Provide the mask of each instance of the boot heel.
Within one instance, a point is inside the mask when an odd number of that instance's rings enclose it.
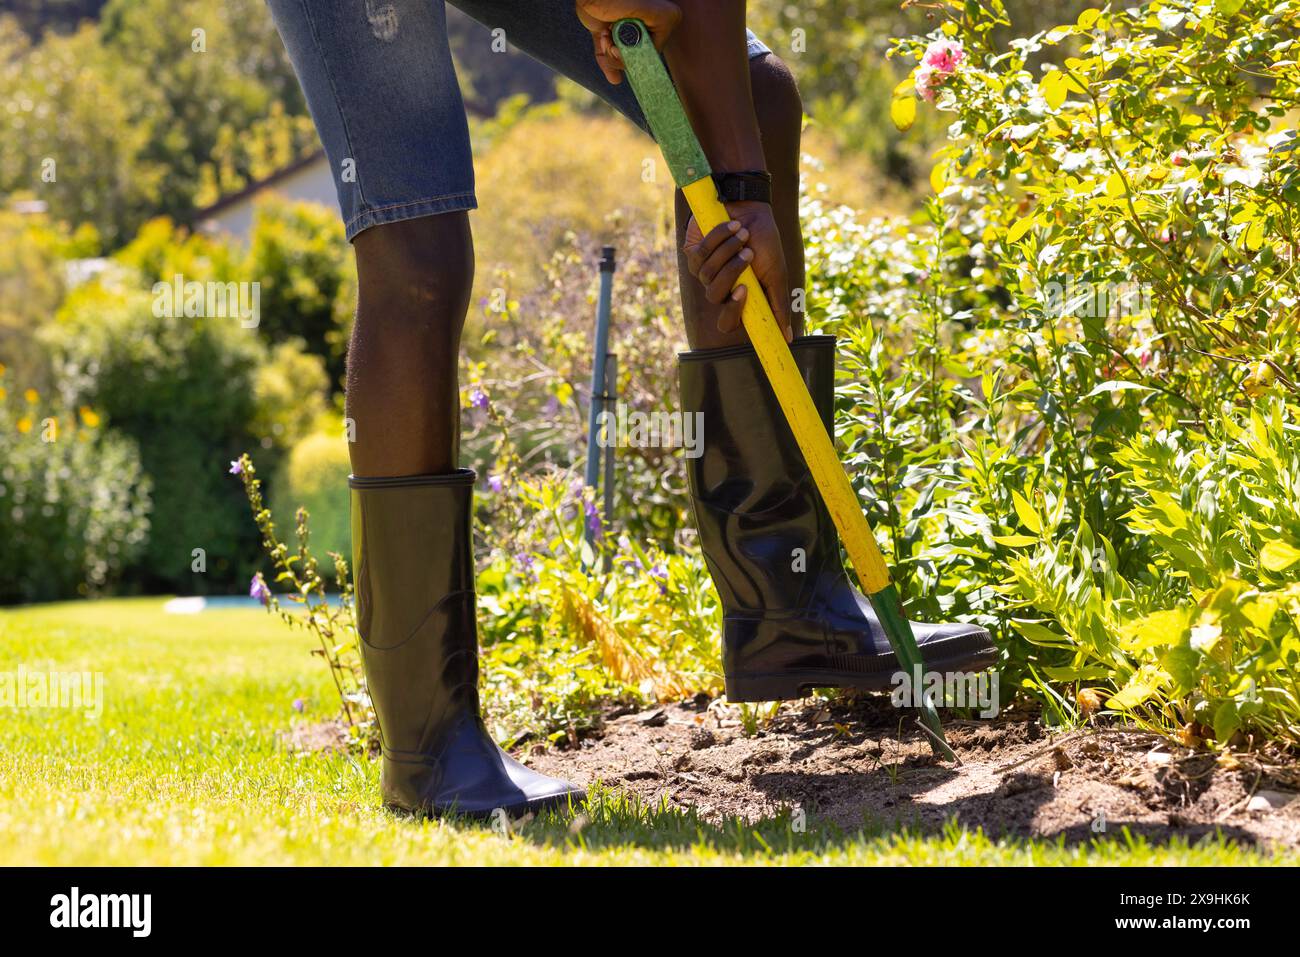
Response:
[[[734,703],[796,700],[806,696],[802,684],[797,678],[786,675],[725,675],[725,690],[728,701]]]

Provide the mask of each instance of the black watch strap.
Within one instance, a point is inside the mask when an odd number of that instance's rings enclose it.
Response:
[[[753,201],[771,204],[771,175],[765,171],[759,170],[715,173],[713,177],[719,193],[719,197],[723,203]]]

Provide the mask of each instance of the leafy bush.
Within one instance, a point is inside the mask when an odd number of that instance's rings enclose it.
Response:
[[[1083,525],[1067,540],[1057,535],[1057,515],[1025,514],[1023,520],[1039,541],[1033,551],[1020,554],[1007,565],[1022,602],[1052,616],[1065,635],[1034,621],[1017,622],[1018,629],[1035,645],[1068,653],[1069,661],[1043,671],[1057,681],[1108,681],[1114,686],[1106,704],[1193,742],[1205,739],[1234,742],[1243,728],[1263,732],[1271,738],[1300,743],[1300,689],[1295,680],[1300,657],[1300,604],[1300,431],[1280,398],[1245,413],[1229,413],[1216,420],[1207,436],[1178,431],[1138,438],[1117,456],[1136,503],[1127,524],[1152,547],[1147,574],[1129,582],[1115,572],[1115,553],[1104,538]]]
[[[324,359],[331,390],[341,392],[347,342],[355,303],[355,274],[352,253],[336,210],[312,203],[288,202],[274,196],[257,203],[247,259],[239,268],[248,279],[260,283],[260,330],[273,344],[299,340],[309,352]]]
[[[142,465],[154,484],[153,525],[147,550],[135,575],[145,586],[195,589],[201,593],[242,576],[254,556],[256,543],[242,516],[240,495],[223,480],[224,464],[236,458],[247,442],[255,411],[253,386],[264,349],[253,333],[232,320],[153,316],[151,294],[142,291],[110,290],[98,285],[79,288],[69,299],[50,335],[56,362],[75,401],[96,407],[114,429],[132,437],[139,446]],[[192,573],[195,548],[204,549],[205,573]]]
[[[146,588],[175,588],[206,593],[248,578],[257,557],[256,539],[243,517],[242,497],[223,477],[226,465],[248,447],[259,447],[269,467],[310,428],[325,409],[326,377],[322,360],[289,339],[269,349],[258,328],[246,327],[236,315],[218,316],[212,304],[205,304],[206,316],[185,316],[180,309],[158,308],[157,282],[169,286],[177,275],[195,284],[251,282],[244,254],[236,247],[178,230],[165,220],[151,221],[113,260],[101,277],[72,291],[42,336],[50,349],[60,388],[71,402],[94,406],[110,426],[136,440],[145,470],[153,481],[153,526],[147,551],[131,576]]]
[[[68,35],[52,30],[30,40],[9,16],[0,17],[0,183],[0,192],[32,190],[48,201],[56,221],[94,223],[111,250],[129,239],[146,219],[161,213],[185,220],[220,192],[231,193],[308,153],[318,142],[287,56],[264,3],[254,0],[115,0],[106,5],[99,23],[84,23]]]
[[[348,476],[350,472],[347,444],[344,439],[342,423],[329,419],[329,424],[303,438],[288,453],[273,489],[274,510],[280,514],[293,514],[300,506],[311,516],[313,548],[318,560],[326,570],[323,574],[329,577],[331,563],[324,560],[332,553],[351,556]]]
[[[1281,503],[1290,478],[1244,465],[1240,454],[1271,463],[1264,451],[1233,450],[1239,408],[1265,396],[1270,448],[1285,463],[1294,423],[1297,284],[1292,236],[1300,193],[1293,132],[1282,128],[1300,75],[1290,51],[1300,7],[1293,3],[1148,3],[1121,11],[1086,9],[1075,22],[1008,43],[992,38],[1013,28],[1000,1],[944,7],[932,34],[898,40],[895,53],[916,67],[895,93],[895,118],[906,127],[918,97],[954,119],[930,181],[936,193],[913,219],[860,223],[850,214],[807,200],[812,325],[843,338],[839,428],[849,466],[918,618],[972,617],[993,627],[1005,651],[1003,688],[1027,687],[1062,721],[1089,711],[1068,700],[1080,684],[1110,687],[1110,706],[1188,738],[1239,741],[1238,730],[1295,740],[1295,657],[1278,580],[1255,560],[1268,538],[1293,543],[1289,521],[1207,493],[1201,484]],[[1172,500],[1191,512],[1176,535],[1154,516]],[[1250,534],[1233,524],[1234,509],[1256,523]]]
[[[99,415],[86,406],[71,414],[57,414],[31,388],[9,394],[5,373],[0,366],[0,542],[0,602],[47,600],[93,594],[111,583],[144,547],[149,527],[149,480],[144,476],[134,442],[99,427]]]
[[[652,140],[621,118],[576,115],[560,103],[531,107],[518,103],[504,106],[500,118],[475,126],[476,178],[480,207],[475,215],[477,275],[474,294],[480,299],[492,297],[496,289],[505,289],[511,298],[545,282],[544,265],[568,233],[593,237],[591,253],[610,237],[620,237],[624,223],[641,222],[667,228],[672,206],[671,178]]]
[[[621,700],[639,703],[678,700],[700,692],[716,694],[722,690],[718,640],[722,612],[698,551],[679,556],[639,545],[626,535],[616,539],[597,534],[595,550],[584,541],[586,530],[601,531],[597,514],[580,479],[559,471],[548,474],[517,476],[499,495],[513,498],[517,520],[480,525],[488,548],[479,578],[480,629],[490,709],[498,734],[509,740],[526,734],[559,737],[591,725],[600,703]]]

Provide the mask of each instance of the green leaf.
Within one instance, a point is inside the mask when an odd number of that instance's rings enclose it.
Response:
[[[1235,702],[1231,700],[1226,700],[1215,711],[1212,722],[1216,739],[1221,742],[1226,742],[1242,726]]]
[[[1263,245],[1265,238],[1265,231],[1266,225],[1264,219],[1257,219],[1242,233],[1242,243],[1247,250],[1254,252],[1259,250]]]
[[[1022,239],[1029,230],[1034,226],[1036,217],[1032,216],[1028,216],[1020,219],[1012,225],[1008,231],[1005,242],[1009,245],[1013,245]]]
[[[1139,670],[1119,692],[1108,700],[1107,707],[1117,710],[1130,710],[1139,706],[1155,695],[1160,688],[1154,676]]]
[[[1189,631],[1189,609],[1173,609],[1155,612],[1135,622],[1126,624],[1122,629],[1125,650],[1132,652],[1140,651],[1152,648],[1180,644]]]
[[[1068,637],[1052,631],[1040,623],[1029,621],[1012,620],[1012,624],[1030,643],[1044,647],[1063,648],[1073,647],[1073,643]]]
[[[1011,534],[1013,535],[994,536],[994,541],[998,544],[1010,547],[1023,547],[1037,544],[1039,539],[1033,536],[1018,534]]]
[[[1042,525],[1039,516],[1025,497],[1019,492],[1013,491],[1013,503],[1020,521],[1027,527],[1036,533],[1042,534]]]
[[[917,107],[916,98],[910,96],[896,96],[891,100],[890,117],[897,129],[901,131],[907,131],[914,124],[917,113]]]
[[[1279,572],[1283,571],[1300,560],[1300,550],[1285,542],[1274,540],[1266,543],[1260,551],[1259,560],[1261,566],[1271,572]]]
[[[1091,28],[1097,21],[1101,14],[1100,10],[1096,8],[1088,8],[1081,12],[1078,17],[1076,22],[1079,28],[1086,30]]]
[[[1065,74],[1058,70],[1049,70],[1044,76],[1039,85],[1040,92],[1051,109],[1057,109],[1061,107],[1067,97],[1067,87]]]
[[[1098,384],[1085,398],[1092,398],[1107,393],[1112,393],[1122,391],[1144,391],[1151,392],[1157,390],[1152,387],[1136,382],[1125,380],[1111,380]]]

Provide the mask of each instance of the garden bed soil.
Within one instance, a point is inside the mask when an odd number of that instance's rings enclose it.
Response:
[[[1104,728],[1049,734],[1034,714],[1009,714],[992,721],[946,721],[946,734],[961,763],[956,766],[934,760],[924,734],[879,696],[839,701],[812,699],[782,706],[771,719],[746,732],[739,707],[705,699],[627,714],[610,713],[599,730],[567,748],[532,748],[521,757],[533,768],[586,785],[600,782],[650,801],[695,808],[707,820],[736,816],[753,821],[785,810],[803,811],[810,829],[819,822],[845,829],[909,826],[922,831],[936,831],[952,818],[992,836],[1063,837],[1072,844],[1126,829],[1158,843],[1178,836],[1192,841],[1216,832],[1243,844],[1300,846],[1300,766],[1295,761],[1248,754],[1215,754],[1181,749],[1145,732]]]

